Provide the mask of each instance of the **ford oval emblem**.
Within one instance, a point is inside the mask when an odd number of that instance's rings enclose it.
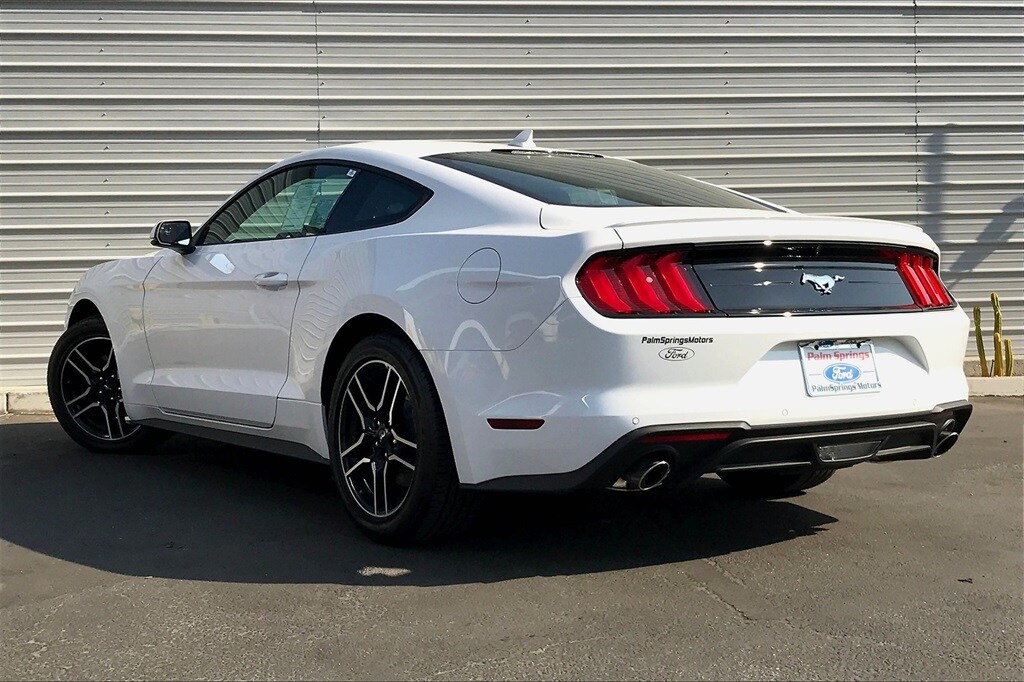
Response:
[[[837,363],[827,366],[823,371],[824,377],[830,382],[843,384],[855,381],[861,377],[861,370],[857,367],[849,364],[841,363]]]
[[[682,361],[690,359],[694,355],[694,351],[689,348],[683,347],[670,347],[662,349],[659,353],[659,355],[662,359],[670,361]]]

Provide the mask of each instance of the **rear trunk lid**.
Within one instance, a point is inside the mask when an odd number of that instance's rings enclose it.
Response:
[[[625,248],[645,246],[709,242],[744,242],[769,240],[814,241],[819,240],[901,245],[936,251],[935,243],[918,228],[911,225],[877,220],[800,214],[793,212],[708,208],[652,207],[603,207],[599,208],[545,205],[540,212],[540,224],[544,229],[573,231],[600,229],[614,229],[621,239]]]
[[[629,270],[636,264],[643,269],[657,263],[660,252],[678,252],[678,266],[692,273],[699,298],[702,289],[715,312],[731,316],[775,314],[827,314],[910,310],[950,305],[948,293],[937,294],[934,301],[924,300],[916,285],[941,287],[937,279],[908,267],[907,259],[930,271],[935,268],[935,243],[915,226],[883,221],[737,209],[619,208],[552,207],[542,210],[541,221],[547,229],[613,229],[622,242],[624,258],[633,253],[651,254],[649,262],[643,259],[605,266],[612,280],[622,275],[624,300],[629,303],[631,294],[661,296],[661,292],[633,291],[628,280],[631,274],[642,289],[647,286]],[[658,266],[644,271],[654,278],[659,277]]]

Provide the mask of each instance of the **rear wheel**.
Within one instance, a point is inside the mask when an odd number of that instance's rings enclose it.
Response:
[[[719,477],[733,488],[746,495],[757,497],[780,497],[793,494],[819,485],[831,478],[835,471],[831,469],[824,469],[803,473],[784,473],[759,471],[719,473]]]
[[[438,395],[421,356],[407,342],[391,334],[379,333],[362,340],[350,351],[337,376],[329,407],[330,454],[334,477],[348,513],[365,533],[377,540],[397,544],[418,543],[455,532],[465,524],[471,513],[470,499],[459,486],[447,428]]]
[[[107,330],[101,319],[93,317],[82,320],[71,325],[58,340],[51,354],[47,373],[48,392],[52,408],[58,421],[69,436],[78,443],[93,452],[125,452],[147,444],[164,435],[162,432],[131,422],[125,413],[120,380],[112,343]]]

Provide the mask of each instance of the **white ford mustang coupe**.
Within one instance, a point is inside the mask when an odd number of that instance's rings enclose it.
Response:
[[[712,473],[748,494],[777,496],[820,485],[838,469],[860,462],[928,458],[952,448],[972,412],[962,365],[969,322],[938,277],[939,256],[934,242],[915,226],[880,221],[803,215],[736,192],[622,159],[535,146],[526,130],[508,145],[453,142],[378,142],[319,149],[284,160],[243,187],[195,231],[187,221],[161,221],[152,232],[153,254],[101,264],[86,272],[71,296],[66,331],[53,349],[48,376],[50,399],[60,423],[73,439],[92,451],[135,451],[167,431],[183,432],[330,463],[346,510],[363,530],[381,541],[416,543],[454,530],[470,513],[475,490],[565,491],[588,488],[646,490]]]

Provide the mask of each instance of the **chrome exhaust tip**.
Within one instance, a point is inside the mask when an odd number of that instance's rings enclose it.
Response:
[[[947,452],[958,442],[959,436],[958,432],[949,432],[941,434],[936,446],[934,456],[939,456]]]
[[[620,478],[613,484],[612,489],[634,491],[647,491],[662,485],[672,471],[671,465],[667,460],[650,458],[641,461],[634,465]]]
[[[956,420],[949,419],[944,422],[940,428],[934,451],[933,456],[937,457],[949,451],[957,442],[959,438],[959,434],[956,430]]]

